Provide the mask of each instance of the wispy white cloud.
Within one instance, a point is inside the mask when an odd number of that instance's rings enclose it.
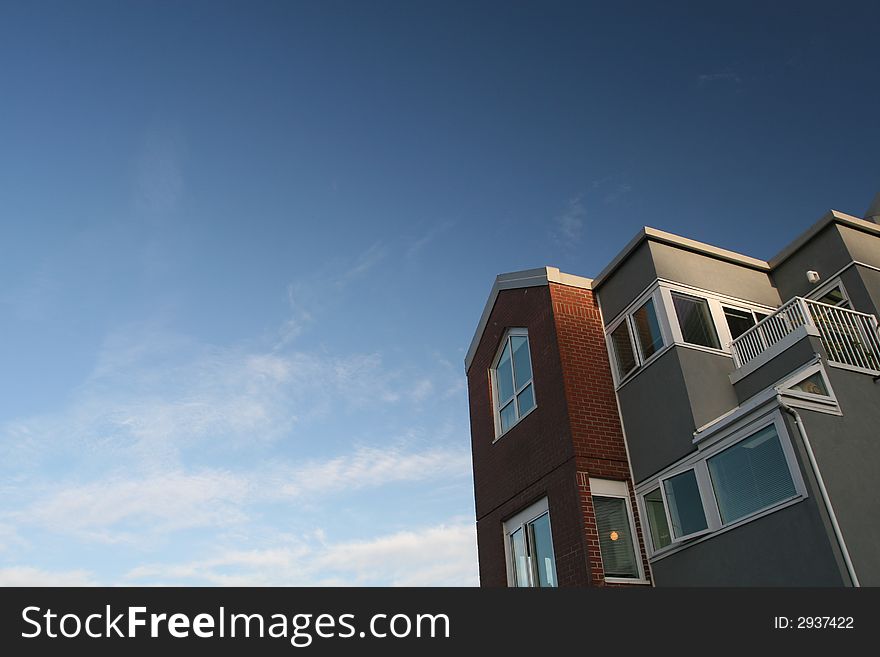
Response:
[[[137,545],[142,548],[168,538],[174,532],[195,528],[221,529],[237,525],[245,528],[259,515],[262,504],[295,499],[298,503],[327,500],[354,492],[413,482],[465,480],[470,472],[470,455],[467,449],[421,448],[399,444],[380,447],[363,447],[332,457],[299,463],[277,459],[234,471],[208,468],[143,473],[133,472],[117,473],[83,483],[74,482],[30,488],[26,497],[29,501],[18,511],[6,509],[4,525],[0,525],[0,540],[6,535],[13,539],[14,523],[21,527],[35,527],[88,542]]]
[[[432,243],[436,238],[450,229],[454,226],[454,222],[448,221],[443,221],[432,226],[420,237],[410,243],[405,252],[405,258],[409,261],[416,261],[426,247]]]
[[[290,482],[281,489],[284,494],[297,496],[343,490],[356,490],[401,482],[456,478],[468,475],[471,467],[469,450],[435,449],[410,453],[396,447],[380,448],[360,448],[353,453],[322,461],[315,461],[282,474]]]
[[[586,213],[583,201],[583,195],[578,195],[570,200],[567,204],[565,210],[553,220],[553,229],[550,235],[556,243],[563,246],[575,246],[580,242],[582,235]]]
[[[59,586],[63,587],[86,586],[94,586],[98,585],[92,574],[84,570],[58,571],[51,571],[25,566],[0,568],[0,587],[50,587]]]
[[[273,348],[277,351],[287,346],[311,326],[335,303],[339,303],[343,293],[378,267],[389,256],[389,249],[383,242],[376,242],[365,249],[349,260],[337,258],[318,271],[309,273],[301,278],[288,284],[286,292],[289,314],[279,327]]]
[[[358,255],[353,263],[345,267],[338,269],[332,277],[332,279],[337,287],[344,287],[366,275],[387,257],[389,253],[389,249],[381,242],[376,242]]]
[[[133,583],[244,585],[289,585],[312,586],[392,584],[398,586],[474,586],[478,584],[475,529],[473,523],[459,522],[398,532],[363,540],[327,542],[320,532],[308,537],[287,540],[269,548],[254,550],[228,549],[205,559],[178,564],[155,564],[140,566],[131,570],[125,578]]]
[[[83,540],[111,543],[145,544],[164,534],[181,529],[232,524],[244,520],[241,507],[248,493],[248,480],[225,472],[205,471],[193,473],[173,472],[146,477],[129,477],[117,476],[80,485],[63,487],[12,516],[23,524],[40,526],[55,533],[70,535]]]
[[[181,164],[184,151],[183,141],[175,131],[166,129],[158,130],[154,129],[147,133],[136,156],[134,184],[134,206],[141,218],[150,221],[163,221],[169,219],[178,209],[184,190],[184,179]]]
[[[65,452],[75,459],[84,456],[106,462],[135,461],[141,467],[164,468],[175,467],[184,451],[209,442],[214,450],[266,444],[291,433],[299,423],[316,420],[332,412],[338,416],[367,407],[397,402],[401,397],[392,373],[385,369],[379,354],[328,355],[319,353],[263,351],[242,346],[223,348],[195,344],[176,335],[153,330],[134,330],[110,338],[98,359],[94,372],[73,396],[67,408],[59,412],[11,420],[0,426],[0,469],[34,467]]]

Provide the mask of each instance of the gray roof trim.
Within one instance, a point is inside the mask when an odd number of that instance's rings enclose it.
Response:
[[[853,216],[835,210],[831,210],[818,221],[787,246],[769,261],[765,261],[649,227],[644,227],[602,271],[593,281],[593,289],[600,287],[605,281],[634,251],[643,241],[650,240],[666,244],[754,269],[769,272],[795,253],[820,232],[833,222],[858,230],[880,236],[880,224]]]
[[[775,268],[799,250],[814,237],[832,223],[837,223],[858,230],[880,236],[880,225],[868,220],[858,218],[835,210],[831,210],[770,260],[770,268]]]
[[[535,269],[525,270],[501,274],[496,277],[465,358],[465,372],[469,369],[493,308],[499,292],[503,290],[542,286],[553,283],[586,289],[592,289],[592,280],[578,276],[565,273],[554,267],[544,267]]]
[[[609,276],[622,264],[643,241],[648,240],[663,243],[697,253],[743,266],[763,271],[767,271],[771,268],[768,262],[728,250],[646,226],[641,229],[636,235],[624,248],[602,271],[594,280],[593,287],[595,289],[602,285]]]

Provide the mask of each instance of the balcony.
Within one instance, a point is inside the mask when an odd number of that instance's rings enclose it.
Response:
[[[792,343],[792,339],[798,339],[804,335],[814,335],[820,338],[827,353],[829,363],[857,371],[875,375],[880,374],[880,330],[875,316],[837,307],[796,296],[771,315],[759,322],[732,342],[731,349],[736,367],[741,368],[752,363],[752,367],[768,360],[784,350]]]

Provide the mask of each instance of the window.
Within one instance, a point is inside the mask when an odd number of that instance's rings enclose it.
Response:
[[[548,502],[545,498],[526,509],[504,523],[505,545],[508,561],[508,582],[511,587],[557,587],[557,581],[549,513]]]
[[[532,370],[527,332],[523,329],[512,329],[504,339],[492,370],[491,375],[495,406],[497,436],[505,433],[523,417],[536,407],[532,378]]]
[[[775,386],[779,393],[785,395],[787,402],[795,406],[817,411],[840,415],[840,410],[825,369],[820,362],[816,362],[803,368]]]
[[[757,324],[756,319],[752,311],[727,307],[723,305],[723,310],[732,341],[736,339],[751,328]]]
[[[680,539],[706,530],[708,525],[694,468],[663,480],[663,488],[673,532],[675,538]]]
[[[720,345],[708,303],[706,299],[673,292],[672,296],[674,308],[680,326],[682,337],[685,342],[702,346],[719,349]]]
[[[650,533],[653,550],[656,551],[668,546],[672,541],[667,520],[661,492],[659,487],[644,496],[645,507]]]
[[[830,395],[823,378],[820,373],[817,372],[792,385],[789,389],[815,395],[826,396]]]
[[[611,334],[611,340],[617,368],[618,378],[622,379],[628,374],[636,368],[636,361],[630,336],[628,321],[624,320]]]
[[[639,487],[639,500],[645,518],[652,554],[673,549],[691,540],[726,530],[760,515],[771,512],[805,495],[805,488],[799,472],[791,443],[780,437],[787,435],[781,413],[776,411],[767,420],[752,422],[733,432],[713,445],[684,460],[673,474],[649,481]]]
[[[618,383],[649,360],[662,349],[666,342],[657,307],[659,296],[655,292],[648,296],[635,311],[625,315],[608,332],[609,351],[614,365],[614,373]]]
[[[663,346],[663,338],[654,305],[653,299],[648,299],[633,315],[633,323],[638,340],[643,360],[647,360]]]
[[[796,495],[796,491],[787,461],[774,426],[770,425],[707,460],[722,523],[727,524]]]
[[[842,283],[838,280],[833,286],[823,292],[822,291],[819,296],[813,295],[810,296],[817,301],[831,305],[848,309],[853,309]]]
[[[729,352],[729,344],[767,317],[768,307],[753,302],[658,279],[656,283],[636,299],[616,318],[608,324],[606,338],[615,382],[618,387],[653,359],[659,357],[671,343],[698,348]]]
[[[639,561],[636,536],[630,506],[627,482],[591,479],[590,484],[605,579],[620,579],[637,580],[643,578],[641,566]]]

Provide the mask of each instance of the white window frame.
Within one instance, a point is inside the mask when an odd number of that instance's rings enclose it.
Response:
[[[495,441],[505,435],[538,407],[538,401],[534,379],[533,359],[531,357],[531,342],[528,335],[528,330],[524,328],[509,328],[500,343],[489,370],[490,386],[492,390],[493,412],[495,424]],[[531,375],[528,381],[519,388],[516,387],[515,375],[513,376],[514,390],[512,402],[517,414],[517,418],[506,431],[502,431],[501,419],[500,414],[501,409],[498,397],[498,386],[496,378],[497,367],[506,345],[510,344],[511,336],[518,336],[525,337],[527,341],[529,364]],[[522,415],[519,414],[518,395],[531,384],[534,405]],[[511,366],[515,372],[513,350],[511,343]]]
[[[794,406],[837,415],[841,415],[839,403],[827,373],[821,361],[817,361],[788,376],[774,386],[779,394],[783,396]],[[820,375],[829,395],[821,395],[793,389],[792,386],[817,373]]]
[[[663,308],[659,287],[655,284],[649,290],[638,297],[627,309],[623,314],[606,328],[606,345],[613,377],[616,386],[620,386],[624,382],[628,380],[643,368],[661,356],[671,344],[670,336],[671,334],[667,314]],[[644,306],[648,301],[652,302],[663,342],[650,357],[645,358],[635,327],[634,314]],[[624,323],[626,324],[635,363],[634,367],[626,373],[622,374],[618,371],[617,356],[611,335]]]
[[[659,486],[672,542],[664,548],[656,549],[651,538],[646,543],[652,559],[674,552],[745,524],[807,498],[808,494],[797,459],[791,437],[781,412],[777,409],[753,419],[733,425],[730,430],[678,464],[672,465],[663,472],[638,486],[636,492],[637,505],[642,518],[649,523],[644,497]],[[774,425],[795,489],[795,495],[777,502],[728,523],[722,523],[715,492],[708,469],[708,460],[765,428]],[[695,471],[699,491],[707,521],[707,529],[677,539],[674,532],[665,491],[664,481],[691,469]],[[645,532],[650,536],[650,524]]]
[[[657,482],[654,486],[637,495],[637,501],[640,517],[644,519],[643,526],[643,530],[645,534],[647,547],[650,556],[671,547],[675,544],[673,540],[674,536],[668,510],[668,506],[663,497],[663,487]],[[651,520],[650,522],[650,516],[647,512],[647,505],[645,501],[646,496],[656,490],[660,491],[661,500],[670,538],[670,544],[662,547],[657,547],[654,543]]]
[[[647,366],[673,346],[680,346],[727,356],[732,358],[731,349],[732,338],[724,311],[724,307],[751,313],[757,324],[756,312],[769,316],[778,308],[736,298],[668,280],[658,278],[614,319],[606,326],[606,345],[615,387],[619,388],[636,376]],[[685,342],[674,306],[672,293],[704,299],[707,303],[720,346],[716,348]],[[648,299],[652,298],[664,344],[649,358],[644,359],[636,334],[633,317],[634,313],[641,308]],[[612,333],[625,321],[636,364],[628,373],[622,375],[618,372],[616,355],[611,337]]]
[[[816,289],[805,297],[816,302],[837,286],[840,290],[844,300],[832,306],[849,309],[854,309],[851,299],[840,276],[836,276]]]
[[[698,461],[697,463],[681,468],[658,479],[660,489],[671,537],[671,546],[700,537],[713,531],[720,526],[720,517],[717,517],[717,508],[713,510],[712,505],[707,504],[707,493],[711,488],[711,483],[705,461]],[[693,471],[697,485],[706,522],[706,528],[681,536],[676,536],[670,510],[670,506],[667,496],[665,482],[689,471]]]
[[[552,521],[550,517],[548,497],[544,497],[503,522],[503,535],[508,587],[517,588],[516,571],[510,544],[510,535],[519,529],[523,529],[527,549],[532,550],[528,529],[528,525],[547,514],[551,537],[551,546],[553,547],[554,575],[556,579],[555,587],[558,587],[558,573],[556,565],[555,547],[552,543]],[[529,554],[528,563],[529,588],[535,587],[536,575],[536,566],[532,558],[533,555]]]
[[[721,344],[727,346],[726,351],[730,352],[730,346],[735,338],[733,338],[724,310],[725,308],[748,313],[751,315],[754,322],[753,327],[760,321],[755,313],[761,313],[766,317],[773,313],[770,311],[766,312],[736,303],[721,301],[720,303],[723,322],[724,339]],[[721,334],[719,331],[719,339],[721,339]]]
[[[665,299],[669,304],[667,308],[673,328],[673,334],[676,342],[691,347],[717,353],[724,352],[724,345],[730,342],[730,335],[725,318],[721,309],[720,303],[712,303],[713,299],[701,294],[696,294],[692,291],[673,288],[665,288]],[[684,338],[679,319],[675,308],[673,295],[691,298],[706,302],[717,340],[719,344],[718,348],[687,342]],[[724,331],[720,330],[723,326]]]
[[[601,497],[618,498],[624,500],[628,518],[634,553],[638,573],[638,577],[609,577],[604,575],[604,563],[603,572],[604,581],[610,583],[648,583],[645,577],[642,561],[641,547],[634,519],[632,502],[627,481],[620,481],[589,478],[591,497]],[[601,543],[599,551],[601,559]]]

